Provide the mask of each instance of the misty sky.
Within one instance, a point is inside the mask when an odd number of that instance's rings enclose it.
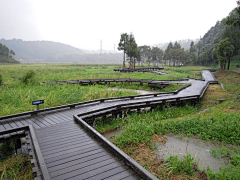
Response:
[[[100,48],[100,40],[102,40],[103,49],[113,50],[115,42],[116,48],[120,38],[120,34],[125,32],[134,34],[136,41],[138,45],[150,45],[159,43],[179,40],[184,39],[196,39],[205,34],[215,23],[228,15],[230,11],[237,6],[236,0],[157,0],[0,0],[0,38],[9,39],[15,38],[26,40],[46,40],[64,43],[83,49],[95,50]]]

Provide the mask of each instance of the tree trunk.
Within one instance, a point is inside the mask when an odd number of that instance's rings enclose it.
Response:
[[[124,51],[124,55],[123,53],[124,58],[123,63],[123,69],[125,69],[125,49]]]
[[[227,67],[228,71],[230,67],[230,55],[228,58],[228,69]]]

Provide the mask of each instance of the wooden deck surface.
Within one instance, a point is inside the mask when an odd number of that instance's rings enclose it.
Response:
[[[120,179],[141,179],[141,177],[128,166],[120,159],[112,154],[109,150],[100,143],[81,127],[77,124],[76,124],[71,120],[63,123],[42,128],[35,130],[39,145],[45,161],[48,170],[50,175],[51,179],[61,180],[66,179],[111,179],[115,180]]]

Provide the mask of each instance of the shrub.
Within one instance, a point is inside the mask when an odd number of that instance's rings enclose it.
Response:
[[[176,174],[184,172],[185,173],[190,174],[188,175],[193,175],[193,174],[197,169],[198,166],[196,162],[195,162],[193,157],[189,154],[185,154],[183,159],[182,160],[177,156],[171,156],[166,160],[168,161],[167,164],[172,171],[172,172]]]
[[[0,146],[0,160],[2,160],[12,155],[13,155],[14,151],[14,146],[13,142],[9,141],[8,141],[4,143],[1,143]]]
[[[33,70],[29,70],[21,79],[21,82],[25,84],[28,84],[33,82],[33,79],[35,75],[35,72]]]

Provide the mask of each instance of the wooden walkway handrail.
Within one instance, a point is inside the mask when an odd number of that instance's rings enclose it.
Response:
[[[190,85],[187,86],[182,88],[178,90],[169,92],[161,92],[149,94],[139,95],[128,96],[116,97],[108,98],[104,98],[88,101],[76,103],[68,104],[69,105],[58,106],[50,108],[47,108],[36,111],[30,111],[22,113],[14,114],[0,117],[0,121],[4,119],[6,119],[18,117],[32,115],[39,113],[50,111],[52,111],[67,108],[73,108],[77,106],[85,105],[89,105],[106,102],[107,101],[111,101],[116,100],[114,101],[121,100],[127,100],[131,99],[140,98],[156,97],[162,95],[167,95],[176,94],[182,90],[190,86]],[[159,81],[157,80],[151,80],[154,81]]]
[[[117,156],[120,158],[127,164],[140,174],[141,174],[142,177],[147,180],[156,180],[158,179],[154,176],[140,165],[131,158],[117,147],[109,141],[99,133],[93,128],[84,121],[79,117],[75,115],[73,117],[75,121],[81,125],[84,128],[88,131],[90,131],[94,136],[96,138],[101,142],[104,143],[104,147],[105,146]]]

